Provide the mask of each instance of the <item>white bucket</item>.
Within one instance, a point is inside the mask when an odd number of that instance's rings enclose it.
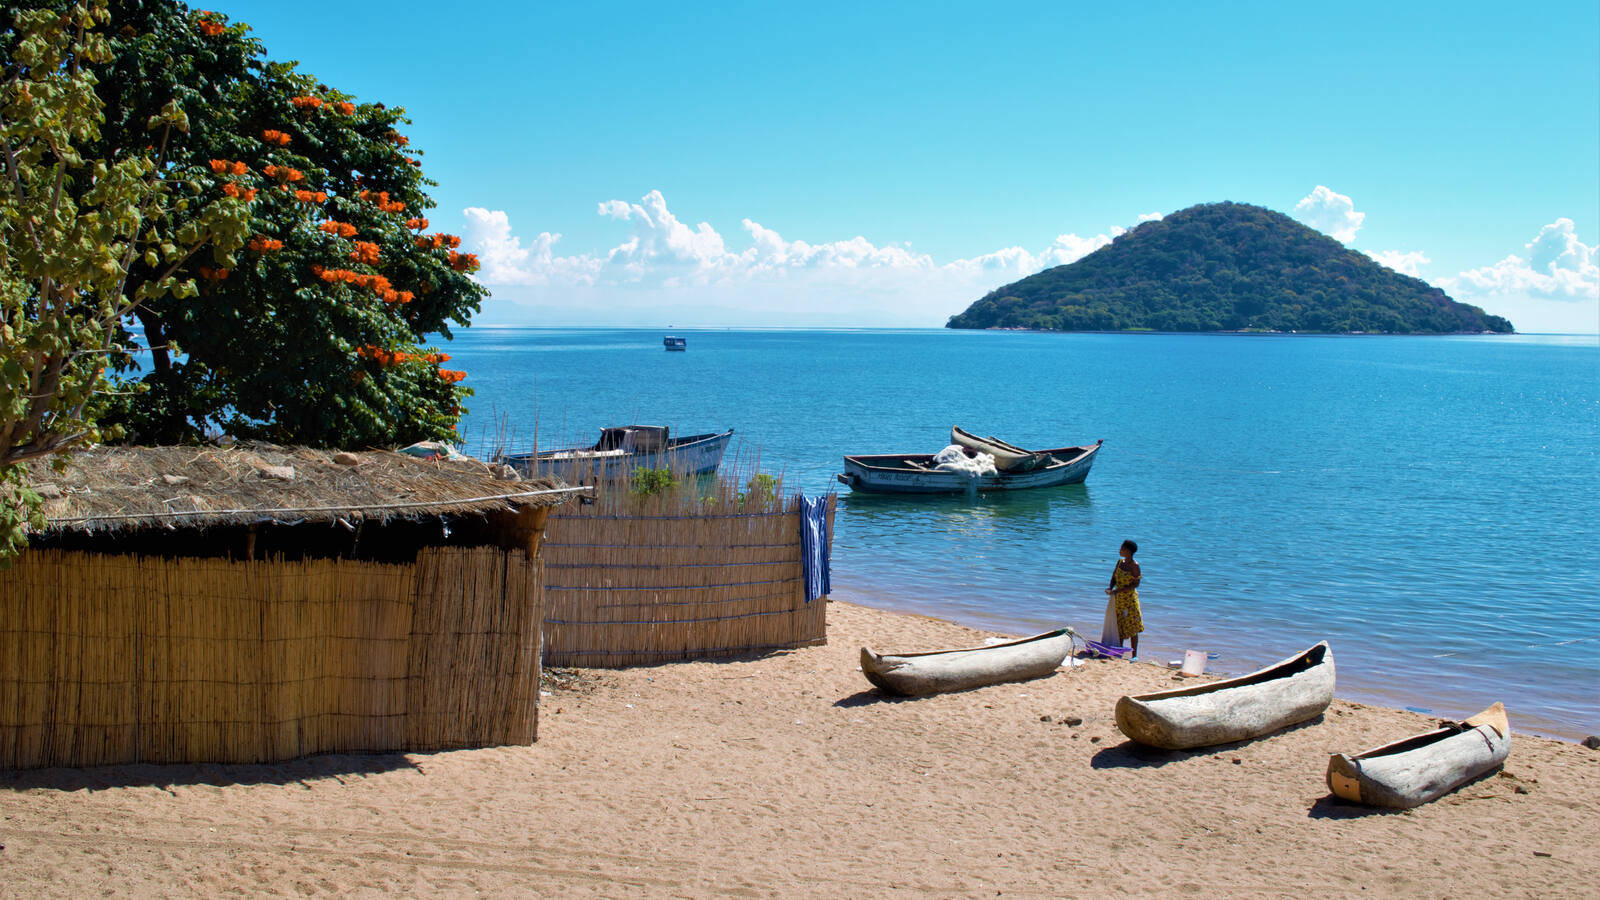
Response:
[[[1198,676],[1204,672],[1207,659],[1206,651],[1196,650],[1186,650],[1183,665],[1180,674],[1191,677]]]

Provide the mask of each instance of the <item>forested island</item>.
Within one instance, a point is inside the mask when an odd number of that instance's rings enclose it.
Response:
[[[1403,275],[1280,213],[1253,205],[1226,202],[1198,205],[1140,225],[1075,263],[1052,268],[996,289],[950,320],[946,327],[970,329],[1005,328],[1063,331],[1128,331],[1201,332],[1246,331],[1416,334],[1514,332],[1511,322],[1450,298],[1445,292],[1417,278]]]

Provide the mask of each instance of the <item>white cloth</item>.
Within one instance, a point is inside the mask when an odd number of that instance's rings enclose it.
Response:
[[[1119,629],[1115,598],[1112,594],[1108,596],[1102,634],[1101,643],[1112,646],[1122,646],[1122,638]]]
[[[975,457],[968,457],[961,446],[952,444],[946,447],[934,456],[935,470],[959,472],[970,477],[991,476],[997,474],[994,457],[990,453],[978,452]]]

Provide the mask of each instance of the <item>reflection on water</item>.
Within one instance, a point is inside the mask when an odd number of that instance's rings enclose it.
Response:
[[[986,538],[1028,529],[1039,530],[1090,523],[1091,495],[1086,483],[1033,490],[985,493],[974,495],[924,495],[920,496],[850,492],[841,496],[836,528],[954,531],[967,538]]]

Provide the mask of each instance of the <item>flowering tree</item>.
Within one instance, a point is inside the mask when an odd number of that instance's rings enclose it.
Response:
[[[182,165],[206,171],[224,195],[249,201],[249,236],[241,253],[226,265],[191,257],[179,271],[200,286],[193,295],[164,297],[136,309],[137,331],[150,354],[135,377],[145,391],[127,394],[113,414],[132,439],[153,444],[196,440],[208,429],[284,443],[370,447],[452,436],[469,390],[460,383],[466,374],[442,366],[450,357],[423,345],[424,336],[467,324],[484,291],[469,275],[478,265],[453,236],[429,232],[427,181],[401,128],[408,122],[401,109],[357,101],[286,64],[269,61],[247,28],[211,12],[191,12],[178,3],[118,0],[111,5],[113,58],[101,70],[100,98],[121,114],[104,129],[108,146],[126,147],[143,139],[137,125],[165,91],[200,101],[190,113],[192,128],[169,150]],[[134,266],[131,284],[163,277],[156,267]]]
[[[208,263],[226,265],[243,241],[249,215],[246,199],[214,190],[214,174],[174,160],[167,151],[190,126],[183,102],[170,93],[141,112],[138,141],[108,153],[102,140],[104,115],[94,68],[108,63],[113,53],[103,32],[108,16],[104,3],[74,2],[35,8],[6,8],[0,33],[0,558],[23,544],[27,524],[38,525],[39,498],[21,478],[21,463],[100,439],[98,420],[107,402],[107,371],[122,354],[122,319],[150,305],[196,296],[197,287],[186,273],[209,243]],[[135,267],[142,272],[134,285],[129,278]]]

